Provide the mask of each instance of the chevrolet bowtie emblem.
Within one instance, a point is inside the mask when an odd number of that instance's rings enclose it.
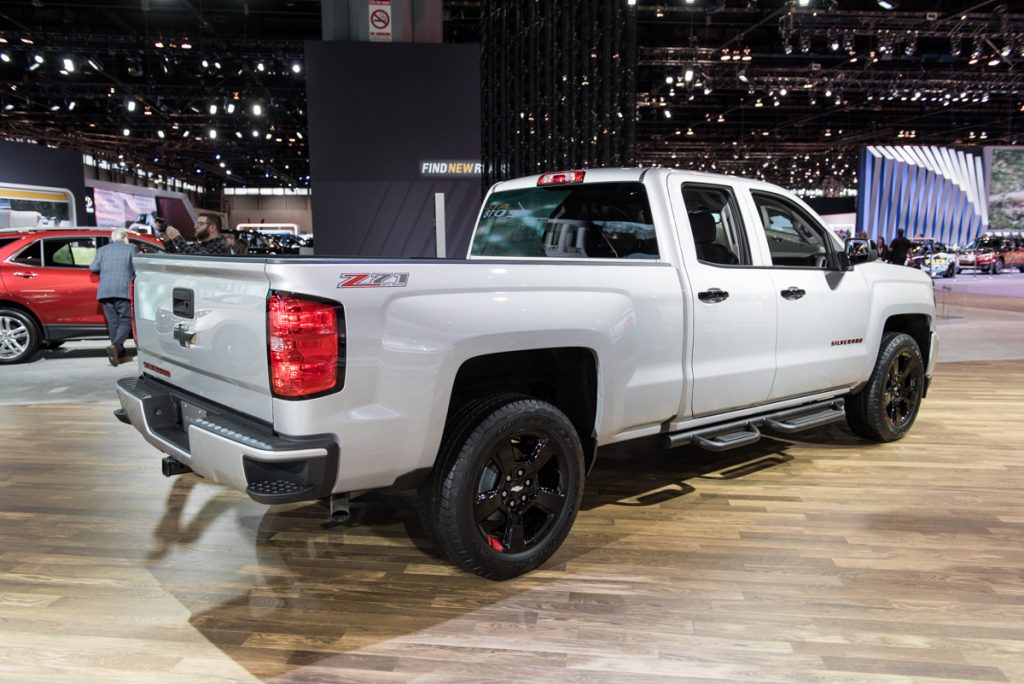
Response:
[[[186,329],[185,324],[179,324],[174,328],[173,337],[182,347],[188,347],[195,342],[196,333],[192,332],[191,333]]]

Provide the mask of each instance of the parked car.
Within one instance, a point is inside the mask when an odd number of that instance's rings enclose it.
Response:
[[[0,229],[0,364],[20,363],[31,359],[39,349],[52,349],[71,339],[101,339],[107,336],[106,322],[96,295],[99,277],[88,269],[98,248],[109,242],[111,229],[91,228],[53,228],[49,229]],[[150,235],[130,234],[129,241],[145,253],[163,250],[162,244]]]
[[[976,269],[987,273],[998,274],[1007,268],[1015,268],[1024,273],[1024,234],[1017,232],[994,232],[983,234],[969,244],[962,250],[957,259],[957,268],[958,272],[964,269]]]
[[[925,271],[933,277],[954,278],[957,270],[956,261],[957,254],[955,249],[932,238],[911,238],[912,248],[908,258],[908,265]]]

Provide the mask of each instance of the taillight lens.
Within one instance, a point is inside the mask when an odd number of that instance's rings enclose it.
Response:
[[[341,387],[341,341],[344,335],[339,333],[343,321],[339,323],[340,305],[281,293],[274,293],[268,299],[268,339],[271,386],[274,396],[296,398],[329,392]]]

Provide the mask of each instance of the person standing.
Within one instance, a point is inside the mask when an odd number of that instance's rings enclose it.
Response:
[[[248,255],[248,246],[246,242],[242,240],[238,234],[230,231],[225,231],[222,234],[230,250],[233,255]]]
[[[134,276],[133,257],[137,250],[135,246],[130,244],[127,230],[118,228],[112,231],[110,242],[99,249],[89,267],[91,271],[99,274],[100,280],[97,290],[97,298],[101,304],[107,322],[108,332],[111,344],[107,348],[107,353],[110,364],[116,366],[132,359],[123,346],[131,333],[130,287]]]
[[[878,260],[883,261],[888,261],[889,251],[884,236],[878,235],[876,242],[876,247],[878,255]]]
[[[893,239],[889,246],[890,262],[897,265],[906,265],[906,260],[911,247],[911,243],[904,235],[904,231],[900,228],[897,232],[897,237]]]
[[[195,235],[197,242],[191,244],[185,241],[180,232],[173,226],[167,226],[165,244],[167,252],[192,255],[229,256],[233,253],[221,233],[221,218],[215,214],[199,214],[195,226]]]

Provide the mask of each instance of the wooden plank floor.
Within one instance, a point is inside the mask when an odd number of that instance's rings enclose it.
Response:
[[[159,457],[132,430],[112,420],[113,403],[0,407],[0,682],[341,682],[470,681],[647,682],[1024,682],[1024,364],[1004,361],[942,364],[915,430],[901,443],[870,446],[837,427],[806,434],[798,442],[766,441],[723,458],[695,450],[660,451],[649,442],[606,448],[587,487],[584,509],[565,546],[545,568],[515,582],[495,583],[454,571],[425,545],[408,496],[376,493],[360,501],[357,526],[323,529],[324,510],[316,504],[269,509],[191,476],[165,480],[159,473]]]

